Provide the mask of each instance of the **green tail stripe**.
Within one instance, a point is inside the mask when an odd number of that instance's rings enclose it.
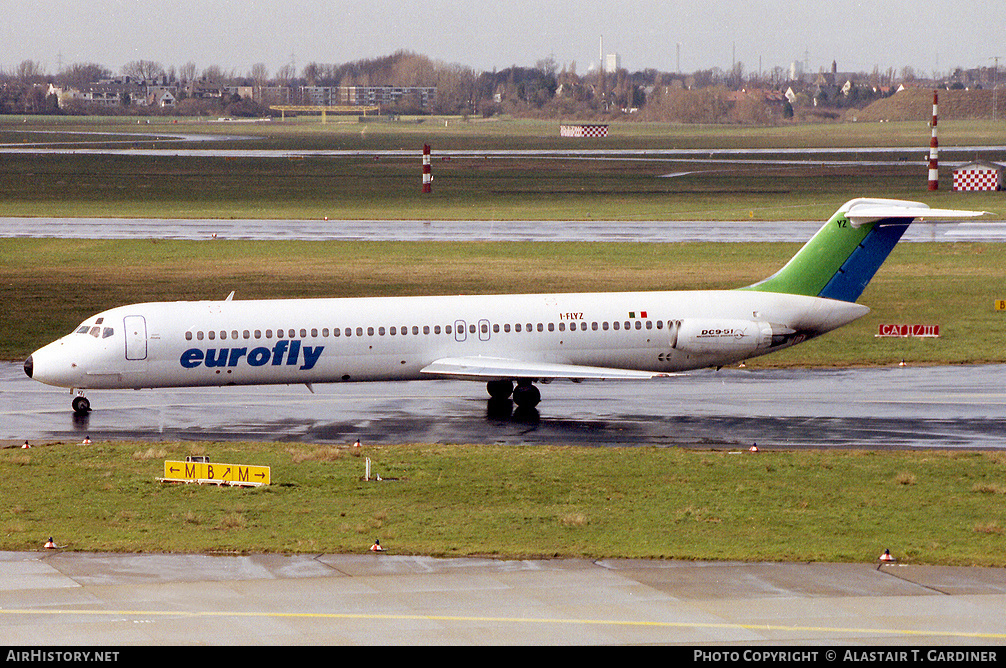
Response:
[[[844,212],[839,211],[801,249],[784,267],[771,276],[759,282],[741,289],[746,290],[816,296],[821,293],[847,260],[873,229],[873,223],[856,228],[851,225]]]

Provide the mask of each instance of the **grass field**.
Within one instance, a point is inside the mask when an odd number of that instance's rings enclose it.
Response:
[[[220,123],[186,119],[152,119],[149,125],[121,119],[35,119],[28,125],[0,119],[0,144],[27,145],[56,141],[61,148],[92,148],[110,140],[115,148],[159,148],[225,149],[241,153],[226,157],[8,153],[0,164],[0,216],[367,219],[732,220],[826,219],[842,202],[859,195],[920,199],[932,205],[979,208],[1005,214],[999,194],[926,191],[929,132],[924,123],[854,123],[752,127],[614,123],[608,138],[573,141],[556,136],[558,121],[498,120],[486,121],[434,118],[365,123],[343,120],[322,124],[315,118],[262,124]],[[816,161],[799,165],[736,164],[645,159],[515,158],[472,156],[443,160],[443,153],[454,150],[726,148],[814,148],[904,146],[903,162],[867,167],[820,164],[823,159],[850,157],[800,153],[785,157]],[[943,157],[948,160],[953,146],[1006,145],[1006,125],[999,123],[941,121]],[[411,157],[253,157],[252,150],[408,150]],[[433,193],[421,195],[421,152],[423,143],[434,145]],[[196,133],[222,136],[219,141],[154,142],[143,139],[169,133]],[[1006,151],[984,155],[990,159],[1006,159]],[[779,158],[769,153],[738,157]],[[118,133],[107,137],[87,133]]]
[[[658,448],[572,448],[460,445],[454,444],[347,448],[299,444],[218,443],[214,444],[99,442],[86,447],[58,442],[29,449],[0,449],[0,492],[7,501],[0,510],[0,550],[36,550],[50,535],[70,550],[105,551],[363,553],[376,538],[391,554],[482,555],[505,557],[620,557],[678,559],[872,562],[888,547],[902,563],[1004,566],[1003,542],[1006,459],[1001,453],[764,451],[757,454]],[[270,465],[273,485],[255,489],[159,483],[165,459],[181,459],[190,454],[206,454],[218,463]],[[363,481],[365,456],[384,481]]]

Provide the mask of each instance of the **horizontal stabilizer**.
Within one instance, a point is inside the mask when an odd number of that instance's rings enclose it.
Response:
[[[953,220],[978,217],[988,213],[983,211],[944,209],[933,209],[923,203],[910,201],[862,198],[848,203],[845,215],[852,227],[857,228],[868,223],[890,218],[899,219],[919,219],[929,222],[937,222],[943,220]]]
[[[421,370],[421,373],[468,380],[527,379],[545,380],[558,379],[581,380],[641,380],[672,375],[664,373],[542,362],[530,362],[503,358],[481,357],[465,357],[463,358],[446,358],[435,361]]]

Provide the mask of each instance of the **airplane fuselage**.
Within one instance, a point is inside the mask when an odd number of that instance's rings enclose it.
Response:
[[[325,383],[351,381],[407,380],[442,376],[432,364],[443,359],[505,359],[547,364],[641,371],[651,375],[727,364],[777,350],[836,328],[862,316],[870,309],[853,303],[798,295],[734,291],[601,293],[175,302],[145,303],[114,308],[90,318],[74,332],[33,353],[31,377],[49,384],[80,389],[94,389],[261,384]],[[472,379],[544,380],[544,373],[532,367],[471,374]]]

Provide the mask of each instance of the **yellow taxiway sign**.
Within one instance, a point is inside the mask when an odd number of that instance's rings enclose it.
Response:
[[[270,466],[261,466],[210,462],[176,461],[164,461],[164,476],[163,480],[227,485],[250,486],[269,485],[271,480]]]

